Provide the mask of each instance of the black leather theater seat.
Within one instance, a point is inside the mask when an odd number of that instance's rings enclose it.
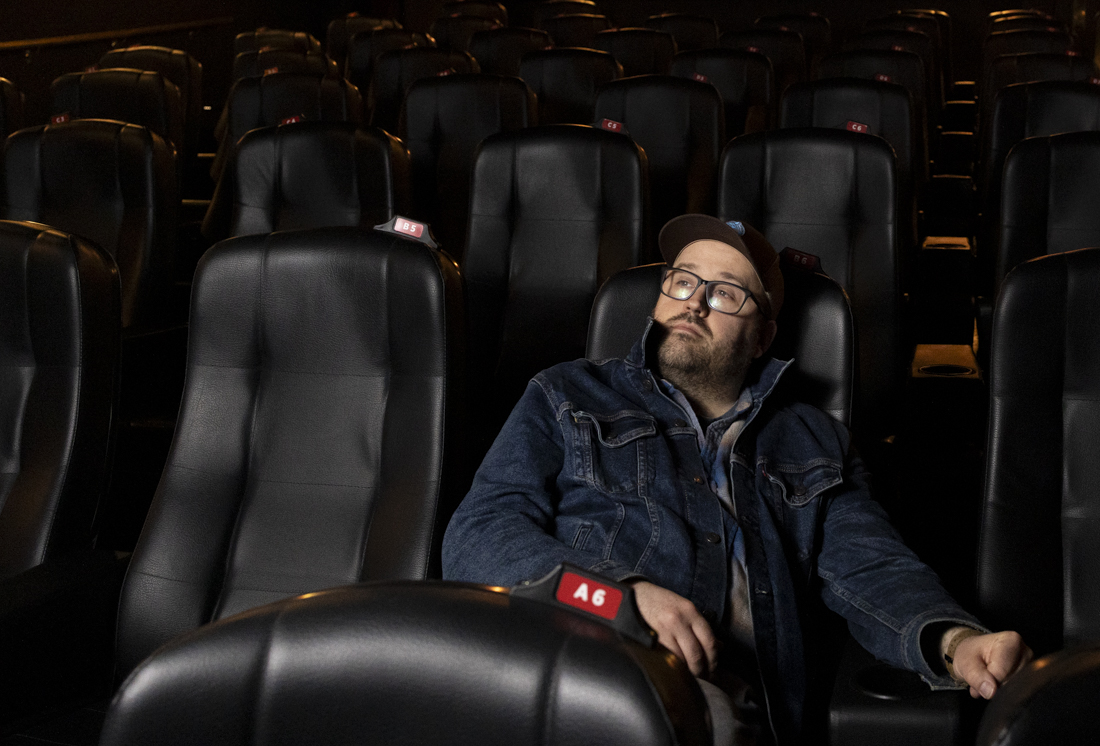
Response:
[[[117,371],[120,321],[120,290],[117,266],[108,254],[84,239],[54,231],[40,224],[0,221],[0,578],[8,578],[58,556],[91,548],[98,512],[110,472],[112,412],[117,403]]]
[[[595,37],[598,32],[611,28],[611,23],[605,15],[590,13],[576,13],[547,18],[540,23],[540,28],[546,31],[552,38],[556,47],[570,47],[591,48],[595,47]]]
[[[342,17],[334,19],[328,24],[326,33],[325,50],[327,55],[336,62],[342,73],[344,69],[344,63],[348,53],[350,40],[356,35],[361,33],[367,36],[376,31],[391,29],[401,30],[402,26],[396,19],[362,16],[354,12]]]
[[[845,51],[860,50],[903,51],[915,53],[920,57],[924,66],[926,87],[925,100],[927,107],[926,112],[933,122],[937,121],[945,103],[943,76],[934,39],[919,31],[887,29],[872,29],[850,39],[845,46]]]
[[[139,667],[115,700],[100,743],[104,746],[202,744],[357,743],[481,745],[488,744],[544,744],[548,746],[704,746],[711,743],[703,694],[684,664],[659,648],[649,648],[581,615],[487,587],[454,583],[383,583],[333,590],[271,605],[208,627],[173,642]]]
[[[410,86],[403,112],[403,135],[410,152],[412,165],[414,215],[432,223],[436,238],[450,254],[462,263],[470,196],[470,177],[476,153],[481,142],[490,135],[520,129],[537,124],[537,108],[535,96],[522,80],[504,76],[470,74],[424,79]]]
[[[543,124],[591,124],[594,120],[594,109],[599,86],[622,77],[622,67],[611,54],[595,50],[566,48],[545,50],[526,54],[521,61],[520,76],[537,96],[539,122]]]
[[[1098,75],[1094,61],[1082,56],[1073,56],[1062,53],[1033,52],[1003,55],[993,58],[990,65],[982,74],[979,93],[979,126],[985,126],[991,119],[993,105],[999,92],[1006,86],[1011,84],[1050,80],[1067,80],[1086,81]]]
[[[4,137],[22,127],[23,121],[24,98],[11,81],[5,78],[0,78],[0,137]]]
[[[411,169],[408,153],[398,139],[377,128],[360,129],[351,123],[329,122],[308,122],[253,130],[243,137],[218,186],[203,225],[203,235],[211,242],[238,235],[274,232],[280,230],[338,226],[351,226],[369,229],[400,214],[408,215],[411,204]]]
[[[789,30],[771,29],[753,29],[740,31],[727,32],[720,37],[721,47],[762,54],[770,60],[775,75],[777,94],[781,96],[782,92],[789,86],[807,79],[807,60],[806,51],[802,40],[797,33]]]
[[[290,73],[323,77],[338,77],[338,69],[336,63],[324,54],[319,52],[305,52],[283,49],[261,49],[241,52],[236,55],[233,62],[233,81],[248,77],[258,77],[275,72]]]
[[[811,64],[816,59],[830,52],[832,41],[832,30],[829,18],[814,11],[803,12],[771,13],[757,18],[753,24],[759,29],[788,30],[799,34],[806,48],[807,59]]]
[[[75,120],[62,124],[23,129],[5,142],[0,200],[0,215],[3,219],[40,222],[90,240],[113,256],[121,278],[122,327],[132,331],[159,327],[165,323],[167,298],[170,294],[175,248],[176,214],[179,201],[174,157],[170,144],[143,127],[104,120]]]
[[[455,73],[479,73],[479,65],[469,53],[449,51],[430,47],[415,47],[390,50],[375,58],[370,86],[368,107],[371,113],[370,124],[397,136],[399,130],[399,121],[404,100],[409,87],[420,79]]]
[[[906,51],[858,49],[827,55],[818,62],[814,77],[821,80],[833,78],[854,78],[899,84],[909,92],[913,106],[917,124],[923,132],[926,142],[928,137],[927,106],[927,85],[924,66],[918,54]]]
[[[456,15],[473,16],[491,19],[503,27],[507,27],[509,22],[507,9],[500,3],[489,0],[452,0],[443,3],[439,13],[439,17]]]
[[[460,52],[467,52],[470,39],[476,32],[500,28],[500,24],[493,19],[476,16],[458,15],[451,15],[438,18],[432,23],[429,29],[429,35],[435,39],[438,47],[446,50]]]
[[[717,25],[713,19],[706,16],[681,13],[666,12],[651,16],[645,21],[647,27],[671,34],[675,40],[678,51],[688,51],[713,48],[717,46],[719,33]]]
[[[1072,39],[1069,33],[1063,30],[1050,31],[1045,29],[1021,29],[1002,31],[993,31],[986,40],[983,50],[983,70],[988,70],[993,60],[1000,55],[1038,52],[1066,54],[1074,51]]]
[[[770,129],[775,119],[778,101],[772,64],[764,54],[730,49],[716,48],[678,53],[673,60],[669,70],[671,75],[699,80],[713,85],[719,92],[723,103],[725,126],[725,141],[745,133]]]
[[[426,34],[395,28],[388,28],[370,32],[360,32],[352,36],[347,43],[346,59],[343,60],[345,77],[358,88],[363,96],[368,99],[367,108],[364,113],[366,119],[369,115],[371,105],[370,94],[374,65],[379,56],[388,51],[420,46],[433,46],[433,42]]]
[[[482,73],[520,77],[520,61],[526,53],[549,48],[552,43],[548,33],[536,29],[520,28],[499,28],[474,32],[470,39],[468,50],[477,61]]]
[[[630,76],[648,74],[665,74],[677,50],[677,45],[673,36],[669,33],[649,28],[618,28],[599,32],[594,39],[594,47],[613,55],[622,67],[624,76]]]
[[[261,28],[254,31],[238,33],[234,40],[233,54],[266,48],[296,50],[302,52],[313,52],[318,53],[322,51],[321,43],[311,35],[305,32],[281,29]]]
[[[562,15],[573,14],[600,14],[601,10],[593,0],[546,0],[545,2],[537,3],[531,11],[531,19],[535,26],[542,28],[543,21]]]

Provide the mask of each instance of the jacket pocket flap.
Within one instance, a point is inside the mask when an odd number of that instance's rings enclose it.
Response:
[[[842,470],[839,464],[831,461],[816,461],[804,465],[788,464],[773,464],[765,462],[764,471],[768,478],[780,488],[783,498],[787,503],[798,506],[806,504],[826,490],[841,483],[843,479]]]
[[[637,411],[623,411],[608,415],[590,413],[578,410],[572,414],[576,422],[589,422],[594,426],[597,437],[601,444],[615,449],[640,438],[654,436],[657,432],[655,419],[646,413]]]

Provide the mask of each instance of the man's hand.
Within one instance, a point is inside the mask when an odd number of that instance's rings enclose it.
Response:
[[[715,670],[717,655],[716,641],[710,626],[691,601],[675,593],[647,581],[632,582],[638,607],[644,619],[658,634],[658,641],[687,663],[692,673],[697,677],[706,678]]]
[[[1001,685],[1018,670],[1031,661],[1033,654],[1017,632],[1010,631],[1000,632],[969,637],[961,641],[955,650],[953,666],[956,673],[968,685],[971,697],[990,699]]]

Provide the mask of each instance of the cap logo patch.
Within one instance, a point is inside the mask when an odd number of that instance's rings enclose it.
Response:
[[[709,78],[707,76],[697,72],[692,74],[692,79],[704,83],[709,82]]]
[[[849,120],[846,124],[846,129],[849,131],[861,133],[869,133],[869,125]]]
[[[728,226],[740,235],[743,236],[745,235],[745,228],[743,223],[739,221],[727,221],[726,224]]]
[[[894,81],[891,76],[886,74],[880,73],[874,74],[874,80],[881,82],[885,82],[890,83]]]

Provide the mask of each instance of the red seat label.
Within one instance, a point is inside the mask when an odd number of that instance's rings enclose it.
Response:
[[[263,75],[268,75],[275,74],[279,72],[279,68],[277,66],[273,67],[267,68],[263,70]]]
[[[423,224],[408,220],[397,218],[394,223],[393,229],[397,232],[405,234],[417,238],[422,238],[425,226]]]
[[[85,68],[84,71],[88,73],[98,71],[99,69],[98,65],[90,65]]]
[[[879,73],[874,75],[874,80],[881,82],[886,82],[891,83],[894,81],[890,75]]]
[[[752,52],[755,53],[760,53],[760,51],[759,47],[753,45],[749,45],[751,46],[746,47],[746,51]]]
[[[61,114],[50,116],[50,124],[59,124],[69,122],[71,117],[70,112],[66,112]]]
[[[697,72],[692,74],[692,78],[697,81],[705,83],[710,81],[707,76]]]
[[[622,123],[605,118],[600,122],[600,127],[605,130],[621,133],[623,129]]]
[[[869,133],[869,125],[850,120],[846,124],[847,130],[860,133]]]
[[[297,115],[289,116],[282,119],[279,124],[282,125],[297,123],[304,121],[305,117],[302,113]]]
[[[919,30],[918,28],[910,25],[911,26],[906,26],[906,30],[910,32],[918,32]]]
[[[892,51],[907,51],[903,46],[894,44],[896,45],[891,46]]]
[[[1100,85],[1100,78],[1094,77],[1088,78],[1088,82],[1094,85]]]
[[[558,587],[556,595],[557,600],[567,605],[612,621],[617,615],[623,599],[622,591],[571,572],[564,572]]]
[[[448,76],[454,74],[454,69],[445,69],[440,71],[436,76],[441,77]]]
[[[784,25],[780,25],[777,29],[784,32],[788,32],[792,29]]]
[[[1074,57],[1079,56],[1077,52],[1073,50],[1067,50],[1065,54],[1070,57]]]

